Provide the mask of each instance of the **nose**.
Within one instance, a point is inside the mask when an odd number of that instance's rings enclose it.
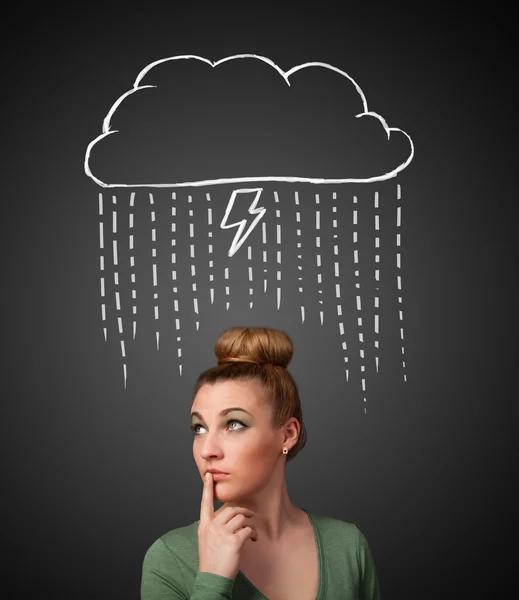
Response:
[[[200,442],[199,451],[200,457],[204,460],[208,461],[216,459],[221,458],[222,454],[222,445],[220,441],[218,441],[218,437],[210,434],[204,434],[204,439]]]

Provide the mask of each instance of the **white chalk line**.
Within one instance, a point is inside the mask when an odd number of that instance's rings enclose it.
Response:
[[[322,294],[323,292],[321,284],[322,284],[322,273],[320,272],[321,264],[321,254],[317,251],[316,260],[318,270],[317,275],[318,290],[318,294]],[[316,209],[316,222],[315,224],[316,232],[319,232],[320,228],[320,211]],[[316,248],[319,249],[320,247],[320,236],[316,235]],[[320,317],[321,327],[323,324],[324,313],[321,309],[320,313]],[[319,194],[315,194],[316,205],[319,205],[320,201]],[[319,299],[319,304],[323,305],[323,300]]]
[[[176,224],[175,220],[176,214],[176,206],[172,205],[172,216],[171,231],[172,235],[171,244],[172,248],[176,246],[176,240],[173,234],[176,232]],[[182,355],[181,347],[180,343],[177,344],[177,354],[179,361],[179,375],[182,376],[182,364],[180,363],[180,359]],[[179,313],[179,300],[174,297],[174,309],[175,313]],[[172,279],[175,283],[177,279],[177,271],[173,267],[172,272]],[[180,319],[176,316],[175,321],[176,330],[180,331]],[[176,253],[172,252],[171,257],[172,266],[176,264]],[[178,287],[173,284],[173,294],[178,294]],[[176,192],[172,192],[172,201],[175,202],[176,198]],[[177,342],[182,342],[181,341],[181,336],[176,337]]]
[[[174,234],[176,231],[176,224],[175,219],[177,212],[176,206],[171,206],[171,233]],[[176,313],[179,313],[178,298],[173,298],[173,307]],[[176,265],[176,252],[171,252],[171,264]],[[175,328],[178,332],[180,329],[180,320],[177,316],[175,319]],[[177,273],[176,269],[172,269],[171,276],[174,282],[177,280]],[[179,343],[177,344],[177,355],[179,359],[182,355],[182,350]],[[173,235],[171,237],[171,246],[176,248],[177,241]],[[182,364],[179,360],[178,371],[181,377],[182,375]],[[171,197],[173,202],[176,200],[177,196],[176,192],[172,192]],[[173,294],[178,294],[178,287],[173,284]],[[181,341],[181,336],[177,336],[177,342]]]
[[[301,253],[297,255],[299,262],[297,266],[298,270],[301,271],[301,276],[298,277],[298,281],[303,281],[302,273],[303,269],[302,254],[303,256],[302,247],[302,241],[297,241],[297,247]],[[300,228],[297,228],[297,224],[300,223],[301,215],[300,211],[296,211],[295,215],[296,219],[296,233],[299,238],[302,233]],[[305,318],[305,308],[302,303],[300,307],[301,311],[301,321],[303,325]],[[296,206],[299,206],[299,198],[298,191],[295,191],[294,199]],[[303,287],[301,283],[301,287],[298,287],[299,293],[303,294]]]
[[[374,333],[375,359],[376,373],[379,373],[379,358],[378,354],[379,346],[379,309],[380,297],[378,293],[381,288],[376,283],[380,284],[380,273],[379,269],[375,268],[375,287],[374,306],[375,310],[374,317]],[[376,268],[380,262],[380,238],[379,234],[380,226],[380,220],[378,211],[379,207],[379,192],[375,190],[374,199],[374,206],[375,212],[374,216],[375,236],[375,258]]]
[[[268,250],[264,249],[262,255],[263,253],[263,261],[264,267],[263,271],[265,275],[264,276],[264,288],[263,293],[265,294],[267,290],[267,275],[266,277],[267,269],[267,251]],[[262,220],[262,243],[264,248],[267,248],[267,243],[266,222]]]
[[[99,196],[99,214],[100,218],[99,223],[99,232],[100,254],[100,280],[101,302],[101,313],[103,325],[103,331],[105,342],[107,341],[106,311],[105,296],[105,283],[104,272],[105,268],[104,263],[104,234],[103,211],[103,195],[100,191]]]
[[[211,240],[213,235],[212,228],[212,209],[210,205],[207,208],[208,236],[208,251],[209,255],[213,254],[213,245],[211,244]],[[214,260],[210,258],[209,263],[210,299],[211,304],[215,303],[214,302],[215,290],[213,286],[214,276],[213,270],[214,268]],[[206,193],[206,198],[207,202],[211,202],[211,197],[209,193]]]
[[[120,340],[121,356],[123,360],[123,366],[124,384],[125,390],[127,383],[127,369],[125,361],[126,356],[124,338],[123,320],[121,315],[120,288],[118,268],[118,258],[117,229],[117,200],[116,195],[112,195],[112,200],[115,208],[112,212],[112,231],[114,236],[113,241],[113,255],[114,277],[114,285],[116,306],[117,314],[118,328],[120,336]]]
[[[225,280],[229,281],[229,267],[225,267],[224,270],[224,276]],[[230,292],[230,286],[226,285],[228,286],[225,286],[225,293],[227,298],[229,298]],[[226,310],[228,310],[230,306],[230,301],[226,299]]]
[[[249,296],[253,296],[253,270],[251,264],[252,266],[252,250],[250,244],[247,248],[247,252],[248,260],[250,264],[248,267],[248,277],[250,284],[252,287],[249,287]],[[253,308],[253,300],[249,300],[249,310]]]
[[[226,311],[228,311],[230,306],[229,295],[230,297],[230,286],[226,285],[225,287],[226,303]],[[224,279],[228,281],[229,279],[229,267],[224,267]],[[230,211],[232,207],[229,206],[230,203],[228,203],[226,211]],[[227,222],[226,221],[227,212],[224,217],[223,222]],[[232,196],[231,197],[231,201],[234,196],[234,191]]]
[[[342,304],[340,302],[341,298],[339,261],[334,261],[335,276],[337,280],[335,287],[335,291],[336,297],[339,302],[337,305],[337,314],[339,318],[343,316]],[[345,352],[344,361],[348,367],[349,358],[347,352],[347,343],[345,338],[342,342],[342,348]],[[339,332],[341,337],[345,336],[345,329],[343,321],[339,320],[338,327],[339,325]],[[338,243],[333,246],[335,256],[339,256],[339,245]],[[332,227],[334,231],[337,231],[337,219],[332,219]],[[347,367],[345,371],[346,382],[349,382],[349,370]],[[332,212],[337,214],[337,207],[332,205]],[[333,200],[337,200],[337,193],[333,191]],[[334,232],[333,238],[338,240],[339,234]]]
[[[129,218],[129,241],[130,259],[129,257],[130,265],[130,280],[132,285],[131,294],[134,301],[132,305],[132,313],[134,316],[132,325],[133,327],[133,340],[135,340],[136,332],[136,316],[137,312],[136,297],[136,284],[135,261],[135,255],[130,253],[134,250],[134,236],[131,232],[134,227],[134,214],[132,210],[134,206],[135,196],[135,192],[130,193],[130,199],[129,203],[130,207]]]
[[[358,316],[357,321],[359,332],[358,332],[360,347],[359,352],[361,360],[361,380],[362,390],[365,394],[366,390],[365,366],[364,362],[365,358],[365,353],[363,347],[363,341],[364,343],[362,328],[363,326],[362,317]],[[360,268],[354,271],[357,280],[355,284],[356,287],[359,291],[356,297],[356,304],[358,313],[362,315],[362,301],[360,287],[361,289],[360,280]],[[356,196],[353,196],[353,202],[354,206],[353,215],[353,225],[358,227],[358,212],[356,208],[358,201]],[[354,263],[358,265],[359,261],[359,254],[357,249],[354,249]],[[358,236],[355,227],[353,233],[354,244],[358,244]],[[366,398],[364,395],[363,399],[366,403]],[[366,414],[366,407],[363,408]]]
[[[193,307],[195,315],[199,315],[198,304],[198,300],[196,292],[197,291],[196,276],[196,270],[194,260],[191,263],[191,275],[194,280],[192,284],[192,289],[194,293],[193,298]],[[194,222],[190,219],[189,224],[190,239],[193,240],[195,236],[194,233]],[[195,246],[192,242],[190,245],[190,258],[195,259]],[[189,216],[192,217],[194,216],[194,209],[189,207]],[[193,202],[192,195],[188,195],[188,202],[190,206]],[[195,319],[196,329],[198,332],[200,324],[199,321]]]
[[[157,258],[156,241],[156,229],[155,225],[156,219],[156,214],[154,208],[155,203],[153,193],[149,193],[150,211],[150,218],[152,226],[151,231],[152,249],[151,247],[152,263],[153,285],[154,290],[153,294],[154,304],[154,316],[156,323],[156,344],[157,352],[159,349],[159,341],[160,335],[158,329],[159,312],[158,301],[158,291],[155,291],[158,286]]]
[[[396,217],[397,221],[397,238],[396,242],[397,250],[397,269],[401,272],[401,234],[402,208],[401,204],[397,204],[397,213]],[[403,306],[399,311],[399,319],[401,323],[400,329],[400,333],[402,345],[401,347],[403,376],[404,382],[407,382],[407,376],[405,370],[404,330],[403,325]],[[398,295],[398,302],[401,306],[403,304],[402,283],[402,277],[399,273],[397,276],[397,288],[400,295]],[[397,183],[397,200],[401,202],[401,185]]]
[[[281,227],[280,223],[275,224],[277,228],[276,230],[277,246],[281,249]],[[281,288],[280,283],[277,288],[277,309],[279,312],[281,301]],[[277,251],[277,264],[280,265],[281,263],[281,251],[279,248]],[[277,191],[274,191],[274,196],[275,202],[279,204],[279,199]],[[281,280],[281,270],[278,269],[276,273],[277,273],[277,281],[280,282]],[[280,210],[276,208],[276,218],[280,220]]]

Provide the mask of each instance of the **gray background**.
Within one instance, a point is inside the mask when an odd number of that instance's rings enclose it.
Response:
[[[510,78],[511,31],[507,15],[457,14],[430,6],[410,10],[319,6],[304,11],[253,5],[236,9],[166,8],[148,3],[137,8],[106,4],[75,9],[40,9],[11,16],[7,68],[4,74],[4,233],[3,338],[4,546],[8,559],[4,584],[17,598],[50,595],[54,598],[138,598],[142,559],[147,548],[162,533],[198,520],[202,485],[193,460],[189,423],[192,390],[198,373],[216,364],[212,346],[223,329],[236,325],[279,327],[291,335],[296,349],[290,369],[300,387],[308,439],[306,448],[286,470],[291,500],[305,509],[356,523],[370,542],[385,600],[502,596],[509,584],[514,518],[512,514],[517,386],[514,378],[517,280],[513,262],[515,184],[512,180],[515,137]],[[190,53],[216,60],[242,51],[266,55],[284,69],[314,59],[341,67],[360,82],[372,109],[412,135],[417,155],[401,180],[404,197],[403,268],[408,383],[402,383],[396,330],[387,330],[383,373],[369,372],[366,414],[357,376],[346,385],[331,302],[322,328],[317,319],[315,284],[307,289],[312,315],[302,327],[297,306],[287,300],[277,312],[272,292],[249,311],[243,253],[236,254],[231,310],[226,311],[221,296],[212,308],[205,299],[200,332],[195,329],[192,309],[184,312],[182,378],[178,374],[176,347],[166,339],[156,352],[151,295],[143,301],[139,337],[129,354],[129,387],[124,391],[118,342],[104,342],[100,314],[97,186],[82,172],[85,147],[99,133],[106,111],[146,64],[162,57]],[[221,274],[230,234],[219,237]],[[160,331],[172,330],[166,311]],[[269,286],[276,284],[271,260]]]

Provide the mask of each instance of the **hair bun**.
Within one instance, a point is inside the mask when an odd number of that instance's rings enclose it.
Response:
[[[215,353],[219,364],[238,362],[242,362],[262,364],[269,364],[286,368],[292,359],[294,348],[291,338],[285,332],[275,329],[260,327],[233,327],[224,331],[219,337],[215,345]]]

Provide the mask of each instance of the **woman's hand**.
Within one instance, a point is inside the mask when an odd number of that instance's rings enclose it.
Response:
[[[240,554],[246,540],[257,541],[257,532],[252,521],[254,512],[246,508],[240,507],[228,507],[218,510],[216,516],[214,511],[213,478],[211,473],[207,473],[204,480],[198,535],[199,559],[199,571],[213,573],[234,580],[239,570]]]

